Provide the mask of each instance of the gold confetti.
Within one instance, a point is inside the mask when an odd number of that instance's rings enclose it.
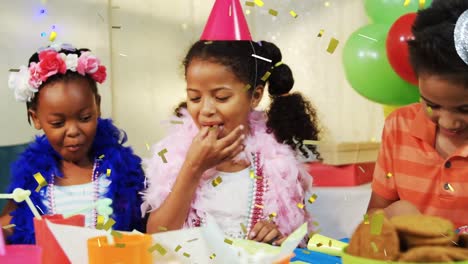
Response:
[[[177,252],[183,247],[179,245],[175,248],[175,250],[173,251]]]
[[[393,176],[393,174],[389,172],[389,173],[386,174],[386,178],[389,179]]]
[[[269,14],[275,16],[279,15],[278,14],[278,11],[277,11],[273,9],[269,9]]]
[[[112,26],[113,29],[121,29],[121,26]]]
[[[107,231],[116,223],[114,219],[110,218],[109,219],[105,224],[104,223],[103,229]]]
[[[156,244],[149,248],[148,251],[151,253],[155,251],[155,250],[159,252],[160,255],[164,256],[167,252],[167,250],[161,245],[157,243]]]
[[[246,226],[242,223],[240,223],[241,228],[243,233],[246,234],[248,232]]]
[[[222,179],[221,176],[219,176],[212,181],[212,185],[213,187],[217,187],[218,185],[222,183]]]
[[[365,173],[365,170],[360,166],[358,166],[359,169],[364,173]]]
[[[376,244],[373,242],[371,242],[371,246],[375,254],[376,253],[378,252],[378,248]]]
[[[303,209],[304,208],[304,204],[300,203],[298,203],[297,206],[298,208]]]
[[[281,61],[277,63],[273,66],[275,67],[278,67],[284,63]]]
[[[255,179],[256,178],[254,170],[250,170],[250,177],[251,179]]]
[[[329,240],[328,245],[330,247],[332,247],[332,242],[333,241]]]
[[[316,140],[303,140],[303,144],[306,145],[319,145],[320,143],[320,141]]]
[[[250,84],[246,84],[244,88],[245,91],[248,91],[251,87],[251,85]]]
[[[316,221],[314,221],[311,223],[315,226],[318,226],[320,224]]]
[[[158,225],[158,230],[161,231],[166,231],[169,229],[167,227],[159,226]]]
[[[327,51],[328,53],[333,54],[337,47],[339,43],[338,39],[332,38],[331,39],[328,46]]]
[[[164,155],[168,152],[167,149],[162,149],[164,150],[161,150],[158,154],[161,158],[163,161],[163,163],[167,163],[167,161]]]
[[[411,0],[405,0],[404,5],[404,7],[410,6],[409,5],[411,2]]]
[[[212,253],[214,254],[210,255],[210,259],[214,259],[216,256],[216,254]]]
[[[255,204],[255,207],[262,209],[263,209],[263,206],[258,204]]]
[[[254,3],[260,7],[262,7],[264,4],[265,3],[261,0],[254,0]]]
[[[187,243],[190,243],[198,240],[198,238],[193,238],[195,239],[188,240]]]
[[[111,235],[118,238],[122,238],[123,236],[123,234],[117,231],[113,230],[111,231]]]
[[[248,6],[254,7],[255,5],[255,3],[250,1],[246,1],[245,4]]]
[[[299,16],[295,13],[297,12],[295,12],[292,10],[289,12],[290,14],[293,18],[297,18]]]
[[[432,107],[428,106],[427,105],[426,111],[427,109],[427,113],[430,117],[431,116],[433,115],[433,111]]]
[[[324,29],[321,29],[318,34],[317,37],[322,37],[324,33]]]
[[[320,243],[317,243],[316,246],[318,247],[320,247],[324,244]]]
[[[262,81],[266,82],[271,75],[271,72],[269,71],[267,71],[261,79]]]
[[[58,34],[54,31],[52,31],[49,37],[49,40],[52,42],[56,39],[57,35]]]
[[[184,256],[188,258],[190,257],[190,254],[185,252],[184,251],[183,256]]]
[[[274,212],[270,214],[269,215],[270,220],[271,220],[278,215]]]
[[[364,214],[363,218],[364,220],[364,224],[370,224],[369,219],[369,218],[368,214]]]
[[[252,54],[251,56],[258,59],[271,63],[272,61],[272,60],[255,54]]]
[[[125,244],[121,243],[117,243],[116,242],[115,247],[120,248],[125,248]]]
[[[107,169],[106,172],[107,177],[109,177],[111,174],[111,169]]]
[[[103,229],[104,221],[104,216],[100,215],[99,214],[97,218],[96,229]]]
[[[9,72],[20,72],[20,69],[9,69]]]
[[[423,0],[419,0],[419,9],[423,9],[425,6],[425,2],[427,1]]]
[[[209,45],[213,43],[213,41],[208,41],[204,42],[205,45]]]
[[[145,143],[146,147],[149,152],[150,148],[150,147],[148,143]]]
[[[452,187],[450,183],[447,183],[447,186],[451,192],[454,192],[454,188]]]
[[[10,225],[6,225],[1,228],[5,230],[11,228],[12,228],[16,226],[15,224],[8,224]]]
[[[381,233],[384,220],[384,214],[381,212],[379,212],[372,215],[370,226],[372,236],[373,235],[380,235]]]
[[[47,182],[40,172],[37,173],[33,175],[35,179],[38,183],[38,185],[35,190],[37,192],[39,192],[42,187],[47,186]]]
[[[183,124],[183,121],[173,120],[171,120],[170,123],[173,124]]]
[[[313,203],[315,202],[318,196],[316,195],[318,194],[313,194],[308,200],[308,202],[312,204]]]
[[[233,243],[233,241],[227,238],[226,239],[225,237],[224,242],[230,245],[234,244]]]
[[[102,160],[105,156],[104,154],[103,154],[99,156],[98,159]]]

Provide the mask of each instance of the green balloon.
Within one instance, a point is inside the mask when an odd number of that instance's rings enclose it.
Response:
[[[359,29],[352,34],[347,41],[344,47],[343,54],[343,63],[346,77],[351,86],[355,90],[361,95],[374,102],[387,105],[405,105],[419,101],[419,92],[417,87],[405,81],[397,75],[392,68],[388,60],[386,53],[386,40],[390,25],[380,24],[370,24]]]
[[[373,23],[393,24],[399,17],[407,13],[418,12],[420,0],[410,0],[409,5],[405,6],[405,0],[365,0],[365,9],[368,15],[371,19]],[[426,0],[424,4],[424,9],[430,6],[433,0]]]

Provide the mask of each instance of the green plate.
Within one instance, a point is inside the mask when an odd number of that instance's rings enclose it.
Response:
[[[353,256],[346,253],[346,251],[347,247],[343,249],[342,260],[342,264],[393,264],[400,263],[411,264],[421,264],[421,261],[420,263],[408,262],[398,262],[379,260],[370,259],[359,257]],[[457,262],[432,262],[429,264],[445,264],[449,263],[454,264],[454,263],[459,264],[468,264],[468,261],[461,261]]]

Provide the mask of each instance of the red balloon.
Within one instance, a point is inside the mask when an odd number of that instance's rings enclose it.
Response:
[[[418,80],[409,60],[409,54],[407,41],[413,39],[414,37],[411,31],[411,28],[414,22],[416,17],[416,13],[410,13],[400,17],[400,18],[395,21],[389,31],[386,43],[387,56],[392,67],[397,74],[403,79],[411,84],[418,85]]]

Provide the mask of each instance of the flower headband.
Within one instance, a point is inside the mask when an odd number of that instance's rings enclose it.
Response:
[[[10,73],[8,85],[14,91],[16,100],[20,102],[30,102],[38,91],[39,87],[50,77],[57,74],[65,74],[67,70],[78,73],[84,76],[87,74],[94,80],[99,83],[103,83],[106,78],[106,67],[100,64],[100,60],[89,52],[82,52],[79,56],[76,54],[57,53],[61,50],[75,51],[76,49],[69,45],[65,44],[60,44],[38,51],[39,59],[39,63],[31,62],[29,68],[25,66],[20,66],[19,70]]]
[[[468,65],[468,10],[465,10],[458,19],[455,27],[454,34],[455,46],[457,53],[462,60]]]

